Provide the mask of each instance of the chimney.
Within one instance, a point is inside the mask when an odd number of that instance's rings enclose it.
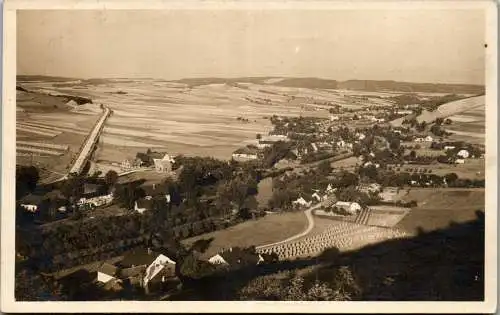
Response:
[[[148,247],[147,251],[149,256],[150,255],[152,254],[152,251],[150,247]]]

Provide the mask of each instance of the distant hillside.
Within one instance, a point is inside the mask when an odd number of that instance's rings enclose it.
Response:
[[[311,77],[299,78],[277,77],[266,76],[264,77],[215,78],[217,77],[193,78],[188,78],[169,81],[188,85],[192,87],[211,84],[222,84],[249,83],[290,87],[314,88],[323,89],[346,89],[375,92],[380,91],[392,91],[410,93],[436,93],[459,94],[473,94],[477,95],[486,93],[484,85],[427,83],[422,83],[402,82],[387,80],[383,81],[371,80],[354,80],[340,81],[329,79],[324,79]],[[74,81],[79,80],[81,85],[92,85],[105,84],[113,81],[114,79],[101,78],[85,79],[80,80],[73,78],[31,75],[21,75],[17,76],[17,81],[46,81],[55,82]],[[119,82],[123,82],[122,78]]]
[[[337,81],[335,80],[312,78],[292,78],[270,77],[242,77],[238,78],[192,78],[177,80],[173,82],[186,84],[190,86],[197,86],[211,84],[224,84],[247,83],[288,87],[308,88],[312,88],[333,89],[337,88]]]
[[[215,84],[227,84],[244,83],[265,84],[264,82],[272,77],[252,77],[230,78],[217,78],[207,77],[205,78],[188,78],[177,80],[171,81],[173,82],[180,83],[188,85],[192,87],[204,85]]]
[[[291,87],[315,88],[322,89],[338,89],[338,82],[335,80],[326,79],[310,78],[285,78],[278,82],[272,83],[272,85]]]
[[[347,80],[349,81],[338,82],[338,89],[347,89],[369,91],[376,91],[387,90],[412,93],[410,92],[438,93],[465,94],[481,94],[485,92],[485,87],[481,85],[455,84],[446,84],[422,83],[402,82],[386,80],[388,81],[364,80]]]
[[[37,75],[17,75],[16,80],[19,81],[40,81],[57,82],[61,82],[78,80],[79,79],[64,77],[51,76]]]

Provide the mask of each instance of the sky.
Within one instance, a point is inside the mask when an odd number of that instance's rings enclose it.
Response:
[[[49,75],[79,78],[128,77],[158,78],[170,80],[198,77],[229,77],[260,76],[313,77],[341,80],[357,79],[368,80],[389,80],[417,82],[484,84],[485,60],[485,13],[479,10],[357,10],[171,10],[149,11],[47,10],[17,11],[17,74]]]

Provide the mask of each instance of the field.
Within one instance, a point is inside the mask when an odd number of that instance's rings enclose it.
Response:
[[[462,189],[445,188],[441,189],[419,189],[401,190],[397,198],[404,201],[416,200],[418,205],[407,214],[404,219],[399,222],[396,226],[410,233],[415,233],[419,227],[426,231],[434,230],[446,227],[452,222],[458,223],[476,219],[475,211],[480,210],[484,211],[485,204],[484,195],[484,189]]]
[[[405,233],[395,229],[364,225],[348,222],[330,220],[330,224],[320,231],[311,233],[305,237],[295,241],[259,250],[265,253],[276,252],[281,259],[300,258],[315,256],[322,253],[326,249],[333,247],[338,248],[341,252],[359,249],[367,245],[391,239],[405,237]]]
[[[114,112],[105,125],[96,158],[104,163],[120,162],[127,156],[135,156],[136,152],[151,148],[169,152],[173,155],[179,154],[217,157],[221,159],[229,159],[234,150],[255,140],[256,134],[267,134],[272,127],[268,118],[273,115],[294,116],[310,116],[328,118],[329,103],[351,108],[371,106],[386,106],[392,103],[384,98],[395,94],[382,93],[382,97],[375,92],[339,91],[327,89],[307,88],[292,86],[279,86],[283,80],[276,78],[270,81],[262,80],[252,82],[213,83],[209,80],[200,84],[193,84],[186,81],[172,82],[148,79],[142,80],[104,80],[93,82],[39,82],[25,81],[20,83],[27,89],[55,93],[72,94],[92,98],[95,103],[108,105]],[[249,120],[243,123],[238,117]]]
[[[23,109],[18,114],[16,121],[16,130],[17,164],[24,165],[35,165],[41,170],[41,183],[59,178],[67,172],[69,164],[78,151],[86,136],[97,120],[97,112],[92,110],[85,110],[77,113],[72,106],[66,105],[63,98],[32,92],[17,91],[17,107]]]
[[[307,221],[303,212],[290,212],[279,214],[269,214],[262,218],[255,220],[247,221],[226,229],[205,234],[184,240],[182,243],[187,244],[191,244],[197,240],[202,239],[214,238],[209,248],[204,256],[209,257],[224,249],[231,247],[246,247],[254,245],[258,246],[280,241],[301,232],[306,229]]]
[[[443,176],[449,173],[456,173],[460,178],[475,179],[485,179],[485,159],[466,159],[464,164],[444,164],[440,163],[425,165],[411,164],[405,165],[402,167],[396,167],[396,172],[398,168],[400,172],[408,172],[412,168],[414,173],[416,168],[419,170],[424,169],[428,172],[425,173],[429,175],[428,170],[432,170],[432,174]]]
[[[485,106],[470,109],[458,115],[454,115],[449,117],[453,122],[447,129],[447,131],[454,133],[450,138],[457,140],[461,140],[473,143],[481,144],[485,145],[485,131],[486,133],[485,124]]]

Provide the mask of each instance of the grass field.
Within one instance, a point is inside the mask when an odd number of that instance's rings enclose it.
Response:
[[[272,185],[272,179],[273,178],[269,177],[260,181],[258,185],[258,193],[256,197],[257,200],[260,207],[266,207],[268,206],[268,202],[272,196],[273,192]]]
[[[197,240],[202,239],[207,239],[213,237],[214,239],[204,256],[205,258],[210,257],[225,248],[240,246],[238,247],[258,246],[280,241],[299,233],[306,229],[307,225],[307,221],[303,212],[291,212],[279,214],[269,214],[262,218],[257,219],[244,222],[230,228],[205,234],[181,241],[185,244],[191,244]]]
[[[426,231],[434,230],[446,227],[452,222],[458,223],[476,219],[475,211],[480,210],[484,211],[485,203],[485,194],[484,189],[411,189],[408,193],[407,190],[400,191],[399,199],[407,201],[412,200],[417,200],[418,206],[410,211],[396,226],[411,233],[415,233],[419,227]]]
[[[405,165],[402,167],[397,167],[396,170],[399,169],[399,172],[409,172],[410,169],[419,169],[432,170],[432,174],[443,176],[449,173],[456,173],[460,178],[475,179],[485,179],[485,159],[466,159],[464,164],[444,164],[440,163],[425,165],[411,164]]]

